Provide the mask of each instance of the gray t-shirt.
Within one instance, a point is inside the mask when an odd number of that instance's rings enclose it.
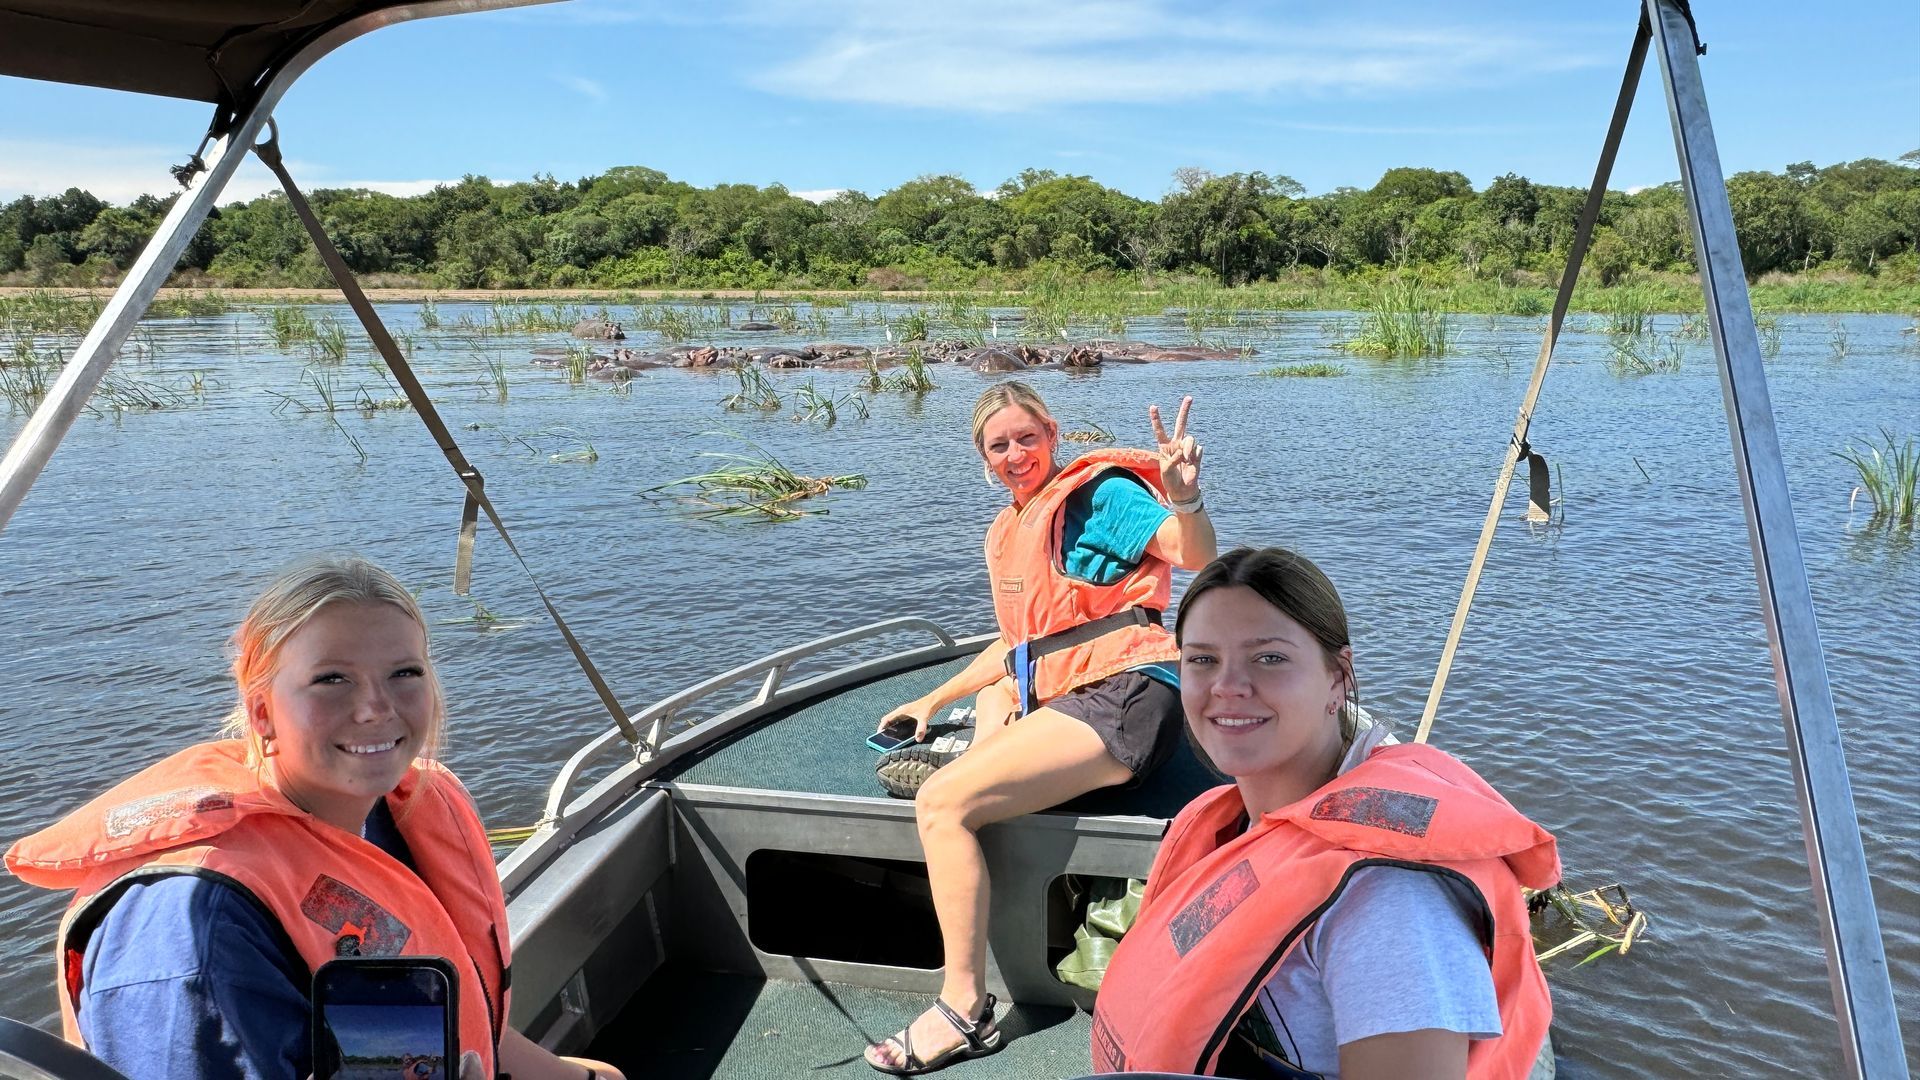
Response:
[[[1463,1033],[1472,1039],[1496,1038],[1502,1031],[1489,964],[1476,929],[1478,901],[1459,881],[1434,873],[1387,865],[1356,870],[1341,896],[1308,933],[1305,941],[1286,958],[1259,994],[1259,1010],[1269,1030],[1257,1032],[1256,1041],[1297,1068],[1333,1079],[1339,1075],[1339,1045],[1376,1035],[1434,1028]]]
[[[1376,1035],[1430,1029],[1460,1032],[1472,1039],[1496,1038],[1502,1031],[1489,963],[1477,929],[1483,905],[1468,884],[1441,873],[1376,865],[1355,871],[1345,890],[1274,973],[1259,995],[1259,1010],[1240,1026],[1260,1046],[1298,1068],[1333,1080],[1339,1076],[1339,1045]],[[1397,741],[1368,716],[1338,771],[1344,773],[1365,759],[1377,745]]]

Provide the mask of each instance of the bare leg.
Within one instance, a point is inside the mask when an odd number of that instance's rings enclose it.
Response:
[[[916,798],[916,817],[943,939],[945,964],[941,998],[968,1018],[977,1016],[985,997],[986,930],[989,894],[986,863],[976,835],[982,826],[1054,806],[1082,793],[1125,782],[1131,775],[1106,749],[1095,730],[1078,720],[1043,707],[991,737],[930,777]],[[911,1033],[916,1054],[925,1061],[965,1040],[936,1010],[929,1010],[913,1022]],[[904,1063],[899,1046],[884,1042],[868,1049],[868,1061],[897,1066]]]
[[[1007,677],[990,684],[977,693],[975,699],[975,721],[973,738],[976,745],[1002,732],[1016,720],[1017,705],[1015,689],[1011,678]]]

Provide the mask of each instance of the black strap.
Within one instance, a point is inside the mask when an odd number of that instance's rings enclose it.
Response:
[[[476,510],[484,512],[533,585],[547,611],[616,726],[631,745],[639,747],[642,738],[611,689],[555,607],[510,536],[504,522],[485,493],[479,472],[467,461],[426,393],[285,167],[278,148],[276,125],[270,139],[253,147],[255,152],[276,175],[293,209],[309,233],[322,260],[388,366],[413,409],[421,418],[467,492],[455,575],[456,591],[463,591],[469,579],[472,529],[477,520]]]
[[[1140,606],[1135,606],[1064,630],[1027,641],[1029,660],[1035,661],[1049,654],[1077,646],[1118,630],[1134,626],[1161,625],[1162,615],[1161,610]],[[1013,654],[1010,650],[1005,661],[1009,674],[1013,674]]]

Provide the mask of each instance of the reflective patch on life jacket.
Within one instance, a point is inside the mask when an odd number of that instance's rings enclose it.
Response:
[[[1000,593],[1019,594],[1024,592],[1024,576],[1006,577],[999,579],[998,586]]]
[[[324,875],[319,875],[299,906],[303,914],[332,934],[350,934],[359,937],[359,954],[365,956],[391,956],[400,954],[411,936],[411,930],[406,924],[361,893],[337,879]]]
[[[1249,860],[1242,860],[1229,869],[1190,902],[1169,923],[1169,936],[1177,952],[1183,957],[1193,949],[1241,903],[1258,890],[1260,883]]]
[[[1315,804],[1309,816],[1314,820],[1342,822],[1391,831],[1417,837],[1425,837],[1438,804],[1437,799],[1412,793],[1372,787],[1353,787],[1329,794]]]
[[[1105,1015],[1096,1009],[1092,1019],[1092,1044],[1096,1054],[1096,1065],[1102,1072],[1127,1072],[1126,1057]]]
[[[169,791],[141,798],[111,809],[104,814],[103,831],[108,839],[120,839],[136,831],[154,826],[164,820],[229,809],[234,805],[233,792],[206,786],[198,786]]]

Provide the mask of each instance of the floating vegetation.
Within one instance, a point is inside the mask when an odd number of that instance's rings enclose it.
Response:
[[[732,323],[731,309],[723,305],[692,308],[680,306],[648,306],[635,309],[633,321],[638,328],[653,331],[667,341],[678,342],[688,340],[697,334],[730,327]]]
[[[1863,491],[1868,495],[1873,507],[1871,523],[1909,529],[1914,525],[1916,513],[1916,492],[1920,485],[1920,456],[1911,435],[1901,444],[1889,429],[1881,428],[1883,447],[1867,443],[1864,452],[1850,444],[1835,454],[1854,466],[1859,476],[1859,484],[1853,491],[1849,501]]]
[[[742,363],[734,369],[739,386],[734,393],[722,399],[721,406],[728,411],[778,411],[782,406],[781,398],[760,367],[753,364]]]
[[[580,345],[570,345],[566,352],[566,369],[568,382],[572,385],[584,384],[587,371],[595,355],[591,348]]]
[[[438,625],[467,625],[484,632],[512,630],[526,625],[525,621],[504,618],[492,611],[478,598],[466,597],[472,608],[472,615],[438,620]]]
[[[1648,925],[1647,915],[1635,907],[1622,884],[1613,884],[1575,894],[1562,884],[1527,896],[1536,961],[1542,963],[1594,944],[1575,968],[1614,953],[1625,956]]]
[[[1710,331],[1706,318],[1700,314],[1690,314],[1683,317],[1673,335],[1676,338],[1688,341],[1701,342],[1709,339]]]
[[[728,462],[718,469],[686,477],[642,491],[642,496],[665,495],[689,505],[691,516],[710,519],[747,518],[776,521],[790,520],[827,511],[795,507],[794,503],[838,489],[864,489],[868,479],[862,474],[820,477],[798,475],[755,443],[730,432],[709,432],[737,440],[753,451],[749,455],[705,450],[699,456]]]
[[[1255,373],[1260,376],[1277,377],[1334,377],[1343,376],[1348,373],[1345,367],[1327,362],[1310,362],[1283,364],[1263,369]]]
[[[1389,359],[1444,356],[1447,350],[1449,326],[1447,317],[1432,306],[1430,299],[1416,283],[1402,279],[1377,287],[1370,296],[1356,337],[1345,342],[1343,348],[1359,354]]]
[[[1837,320],[1830,322],[1830,330],[1828,343],[1830,357],[1833,362],[1843,362],[1849,354],[1849,337],[1845,325]]]
[[[798,422],[820,421],[829,429],[838,421],[840,408],[846,408],[859,419],[866,419],[871,414],[866,400],[855,393],[836,395],[819,393],[811,379],[794,391],[794,402],[796,409],[793,419]]]
[[[429,297],[421,302],[418,311],[418,322],[422,329],[429,330],[437,330],[442,326],[437,303],[433,298]]]
[[[1062,432],[1061,437],[1064,441],[1080,443],[1109,443],[1115,441],[1115,436],[1111,431],[1098,423],[1089,421],[1087,430],[1071,430]]]
[[[548,461],[554,463],[590,463],[597,462],[599,455],[591,440],[583,434],[572,429],[560,428],[511,437],[536,455],[545,455]]]
[[[1609,371],[1619,376],[1636,376],[1680,371],[1682,364],[1682,346],[1673,335],[1645,337],[1621,335],[1612,337],[1611,344],[1612,351],[1607,363]]]

